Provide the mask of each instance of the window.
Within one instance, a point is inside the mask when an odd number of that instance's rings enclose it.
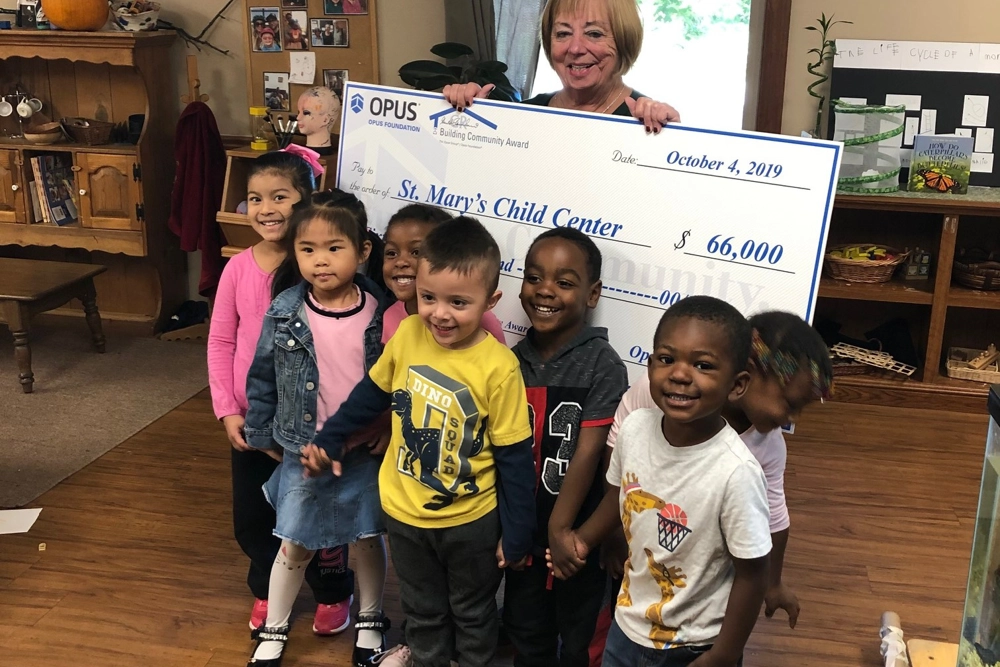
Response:
[[[670,104],[679,110],[685,123],[715,129],[741,129],[743,124],[749,30],[750,0],[638,0],[644,26],[643,47],[637,62],[625,79],[627,84],[645,95]],[[541,52],[538,62],[532,94],[559,90],[563,86]]]

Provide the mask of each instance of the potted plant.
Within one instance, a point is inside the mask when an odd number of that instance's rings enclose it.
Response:
[[[446,60],[460,62],[455,65],[447,65],[437,61],[427,60],[418,60],[407,63],[400,68],[399,76],[405,83],[417,89],[426,91],[439,90],[448,84],[476,82],[481,86],[492,84],[496,87],[490,92],[489,99],[508,101],[520,101],[521,96],[504,74],[508,68],[505,63],[494,60],[478,60],[472,48],[464,44],[453,42],[444,42],[431,47],[431,53]]]
[[[823,12],[820,18],[816,20],[820,27],[806,26],[806,30],[821,32],[821,47],[813,48],[807,52],[816,56],[816,62],[807,64],[807,71],[818,79],[807,87],[808,94],[818,100],[815,127],[812,135],[817,138],[823,138],[822,125],[822,119],[827,97],[815,90],[821,86],[829,79],[824,70],[827,63],[833,60],[836,52],[835,41],[829,39],[828,34],[831,28],[837,24],[852,24],[852,21],[834,20],[834,14],[827,18]]]

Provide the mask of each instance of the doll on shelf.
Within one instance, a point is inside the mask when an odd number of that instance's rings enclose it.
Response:
[[[297,126],[298,132],[305,136],[305,146],[311,149],[321,156],[328,156],[334,153],[330,131],[334,123],[340,117],[341,103],[332,90],[323,86],[316,86],[308,89],[301,94],[297,103]]]

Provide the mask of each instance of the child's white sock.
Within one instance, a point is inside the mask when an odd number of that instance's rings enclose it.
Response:
[[[272,566],[269,584],[268,599],[268,611],[265,626],[269,628],[279,628],[288,624],[293,604],[300,590],[304,577],[306,567],[312,559],[313,552],[284,540]],[[282,655],[283,643],[275,641],[264,641],[257,648],[253,657],[259,660],[273,659]]]
[[[356,560],[355,568],[359,590],[359,615],[381,613],[387,565],[386,552],[382,535],[359,540],[353,547]],[[382,641],[382,634],[375,630],[361,629],[358,633],[356,645],[361,648],[369,649],[380,648]]]

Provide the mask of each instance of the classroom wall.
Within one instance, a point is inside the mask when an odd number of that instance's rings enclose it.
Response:
[[[805,69],[813,56],[807,50],[819,46],[819,33],[806,30],[806,26],[815,25],[822,12],[835,13],[837,19],[853,21],[853,25],[837,25],[831,32],[831,38],[883,39],[902,40],[1000,43],[1000,12],[996,12],[997,0],[964,0],[948,5],[949,9],[932,9],[930,5],[892,0],[793,0],[792,8],[786,70],[782,132],[786,134],[797,134],[814,126],[816,100],[808,95],[806,88],[814,79]]]

